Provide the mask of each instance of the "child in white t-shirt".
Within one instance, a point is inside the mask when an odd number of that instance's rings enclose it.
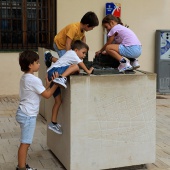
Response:
[[[39,61],[39,55],[33,51],[28,50],[23,52],[22,52],[19,57],[19,62],[21,69],[24,73],[21,78],[20,81],[20,100],[17,112],[16,113],[16,119],[19,124],[20,124],[21,132],[21,136],[20,143],[21,141],[18,151],[18,165],[16,169],[17,170],[37,170],[34,168],[30,168],[28,164],[26,164],[27,152],[29,147],[33,140],[34,133],[36,125],[36,119],[39,112],[39,108],[41,97],[42,96],[45,98],[49,98],[54,92],[58,86],[59,85],[55,84],[50,88],[51,81],[49,81],[46,77],[46,87],[43,86],[41,79],[40,79],[33,74],[38,71],[40,66]],[[57,77],[58,77],[58,73],[54,73],[51,77],[51,80],[52,80]]]
[[[89,49],[88,45],[82,41],[80,40],[76,40],[72,45],[72,46],[71,50],[67,51],[62,57],[58,59],[54,57],[53,58],[51,54],[48,50],[45,54],[45,62],[53,62],[53,64],[47,69],[49,81],[52,74],[57,71],[60,76],[59,77],[54,79],[53,82],[56,83],[65,88],[67,87],[66,84],[67,79],[66,77],[77,72],[79,72],[79,65],[87,74],[91,74],[93,70],[93,66],[89,69],[87,69],[87,68],[83,62],[83,59],[86,55]],[[55,91],[53,95],[55,99],[55,102],[52,109],[52,113],[51,122],[48,126],[48,128],[55,132],[59,134],[63,134],[62,133],[61,125],[57,123],[57,117],[60,105],[61,105],[61,94],[59,86],[56,91]]]

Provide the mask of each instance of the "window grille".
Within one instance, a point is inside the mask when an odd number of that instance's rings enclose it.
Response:
[[[39,47],[52,48],[53,40],[56,33],[56,0],[0,0],[0,51],[7,51],[16,50],[14,51],[29,49],[37,50],[38,48]]]

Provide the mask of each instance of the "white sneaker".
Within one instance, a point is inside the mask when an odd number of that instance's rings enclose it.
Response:
[[[136,69],[140,67],[140,64],[139,64],[137,59],[135,59],[135,60],[130,62],[131,66],[132,64],[133,69]]]
[[[119,72],[125,72],[127,70],[132,70],[134,68],[130,65],[129,61],[126,60],[126,63],[120,63],[120,65],[118,67]]]
[[[52,81],[54,82],[58,84],[59,84],[65,88],[67,88],[66,83],[67,82],[67,78],[65,77],[60,77],[56,78]]]

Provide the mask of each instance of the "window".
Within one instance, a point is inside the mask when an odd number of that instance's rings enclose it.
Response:
[[[38,48],[39,47],[52,48],[53,40],[54,37],[56,32],[56,11],[55,13],[56,5],[56,0],[0,0],[0,50],[3,51],[19,50],[30,49],[37,50]]]

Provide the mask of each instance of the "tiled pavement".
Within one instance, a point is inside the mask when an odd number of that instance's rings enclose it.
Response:
[[[0,170],[15,170],[15,168],[17,164],[17,154],[19,143],[20,132],[20,128],[18,124],[15,119],[15,114],[18,104],[18,96],[1,96],[0,99]],[[46,144],[46,121],[39,115],[37,119],[37,124],[35,133],[33,143],[30,148],[28,154],[28,162],[32,167],[36,167],[39,170],[63,170],[62,166],[57,159],[48,148]]]
[[[15,170],[17,162],[17,152],[19,144],[20,129],[18,124],[15,120],[15,114],[18,104],[18,96],[0,96],[0,170]],[[120,168],[116,168],[113,170],[148,170],[146,169],[153,170],[170,170],[170,95],[157,95],[157,145],[156,147],[157,151],[156,158],[156,162],[153,164],[142,165],[129,167]],[[64,168],[58,160],[52,153],[48,148],[46,144],[46,121],[39,115],[37,119],[37,124],[33,143],[30,148],[28,154],[28,163],[33,167],[35,167],[39,170],[64,170]]]

